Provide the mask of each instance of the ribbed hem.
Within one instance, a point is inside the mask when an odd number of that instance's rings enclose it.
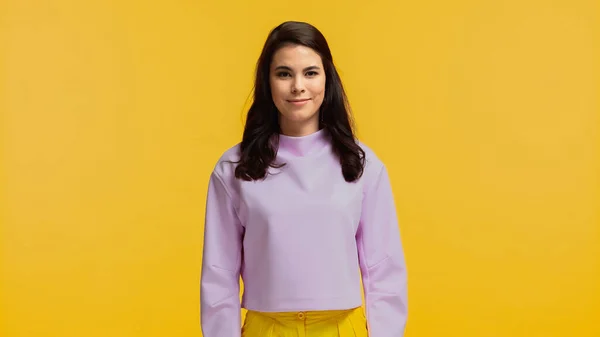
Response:
[[[250,296],[244,297],[241,304],[242,307],[248,310],[267,312],[311,311],[328,310],[343,310],[355,308],[362,305],[362,298],[360,294],[350,294],[346,296],[333,298],[294,299],[293,298],[283,299],[263,299],[253,298]]]

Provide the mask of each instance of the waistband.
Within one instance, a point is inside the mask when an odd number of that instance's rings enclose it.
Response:
[[[352,314],[360,314],[363,307],[350,308],[352,309],[336,310],[306,311],[288,312],[264,312],[249,310],[248,309],[247,316],[260,316],[269,318],[282,323],[298,322],[302,321],[306,324],[312,324],[332,320],[341,319]]]

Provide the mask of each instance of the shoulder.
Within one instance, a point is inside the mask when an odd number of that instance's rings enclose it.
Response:
[[[235,173],[235,168],[240,157],[240,143],[239,143],[225,150],[220,156],[216,162],[213,168],[212,174],[217,176],[225,182],[230,181]]]
[[[378,175],[381,170],[385,168],[385,164],[372,148],[367,145],[362,141],[359,140],[357,143],[362,148],[365,153],[365,166],[364,171],[366,175],[373,174]]]
[[[358,145],[362,148],[365,153],[365,164],[363,174],[361,178],[363,184],[363,188],[365,191],[369,190],[378,184],[382,176],[387,174],[386,168],[384,163],[380,157],[376,153],[373,149],[361,141],[358,141]]]

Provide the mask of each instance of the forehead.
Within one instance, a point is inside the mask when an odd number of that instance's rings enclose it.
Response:
[[[274,53],[271,65],[275,67],[284,65],[293,68],[303,68],[309,66],[322,66],[322,61],[320,55],[310,48],[305,46],[288,44],[280,48]]]

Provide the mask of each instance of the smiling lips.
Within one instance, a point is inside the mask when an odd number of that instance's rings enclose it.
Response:
[[[306,104],[310,99],[308,98],[306,99],[300,99],[288,100],[288,102],[294,105],[299,106]]]

